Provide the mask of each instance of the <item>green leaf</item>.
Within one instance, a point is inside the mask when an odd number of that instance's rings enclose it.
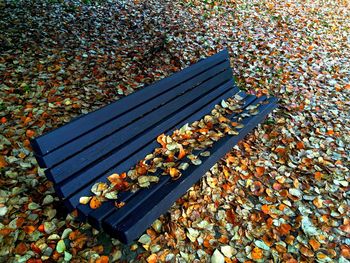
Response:
[[[56,247],[56,251],[59,253],[63,253],[65,251],[66,247],[65,242],[62,240],[61,240],[57,243]]]

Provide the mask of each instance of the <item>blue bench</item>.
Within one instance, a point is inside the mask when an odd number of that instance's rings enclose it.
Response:
[[[129,243],[140,236],[148,227],[194,184],[221,158],[236,144],[241,140],[277,106],[277,98],[258,97],[244,93],[235,86],[227,50],[222,51],[162,80],[144,88],[98,110],[82,116],[31,141],[32,147],[39,165],[46,168],[45,172],[48,179],[52,181],[56,192],[69,210],[77,209],[81,218],[86,220],[94,227],[105,231],[125,243]],[[258,105],[259,114],[243,118],[244,126],[236,136],[225,136],[210,148],[211,156],[201,158],[202,164],[198,166],[191,165],[178,180],[173,180],[168,176],[161,176],[159,182],[134,193],[129,191],[120,193],[118,201],[125,201],[125,206],[116,209],[113,201],[104,202],[100,208],[92,210],[88,205],[79,204],[80,197],[91,195],[91,187],[97,182],[107,182],[107,177],[113,173],[120,173],[128,170],[159,146],[155,138],[162,133],[169,134],[187,123],[191,123],[210,113],[216,104],[238,94],[243,100],[243,113],[251,105]],[[232,121],[240,118],[240,114],[231,114]]]

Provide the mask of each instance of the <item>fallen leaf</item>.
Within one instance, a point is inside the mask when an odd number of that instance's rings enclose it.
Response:
[[[265,173],[265,168],[263,167],[256,167],[256,171],[258,176],[260,177],[261,176]]]
[[[309,243],[313,249],[315,251],[319,249],[320,248],[320,244],[317,240],[313,239],[311,239],[310,238]]]
[[[252,250],[251,255],[252,259],[255,260],[261,260],[263,257],[263,252],[260,248],[256,247]]]
[[[102,203],[101,202],[99,198],[97,197],[99,196],[93,196],[91,200],[90,201],[90,208],[95,209],[96,209],[101,206]]]

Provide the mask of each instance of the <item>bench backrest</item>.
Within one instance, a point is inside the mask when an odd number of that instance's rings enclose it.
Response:
[[[105,181],[107,176],[114,172],[125,172],[159,145],[155,140],[158,135],[180,127],[187,122],[194,121],[209,113],[215,104],[237,92],[234,87],[227,49],[220,52],[185,69],[91,113],[82,116],[59,128],[34,139],[31,144],[40,166],[48,168],[46,172],[47,177],[54,182],[55,189],[60,197],[66,200],[70,208],[75,208],[79,203],[79,197],[89,194],[89,190],[94,182]]]

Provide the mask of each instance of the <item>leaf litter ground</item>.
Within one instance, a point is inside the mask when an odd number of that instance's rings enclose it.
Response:
[[[156,261],[200,262],[264,262],[268,261],[299,262],[350,262],[349,180],[350,154],[350,26],[350,7],[347,1],[280,2],[262,1],[152,1],[109,1],[96,3],[73,1],[1,1],[0,25],[1,29],[0,83],[1,107],[0,164],[1,169],[0,204],[0,258],[4,261],[15,262],[68,261],[73,262]],[[201,58],[217,52],[225,46],[229,48],[232,65],[238,86],[255,94],[271,94],[280,98],[281,105],[268,119],[241,142],[205,175],[203,179],[178,200],[167,214],[161,217],[132,246],[126,246],[85,224],[78,223],[73,213],[66,216],[59,207],[51,184],[38,168],[29,147],[28,139],[66,123],[74,117],[98,108],[185,67]]]

